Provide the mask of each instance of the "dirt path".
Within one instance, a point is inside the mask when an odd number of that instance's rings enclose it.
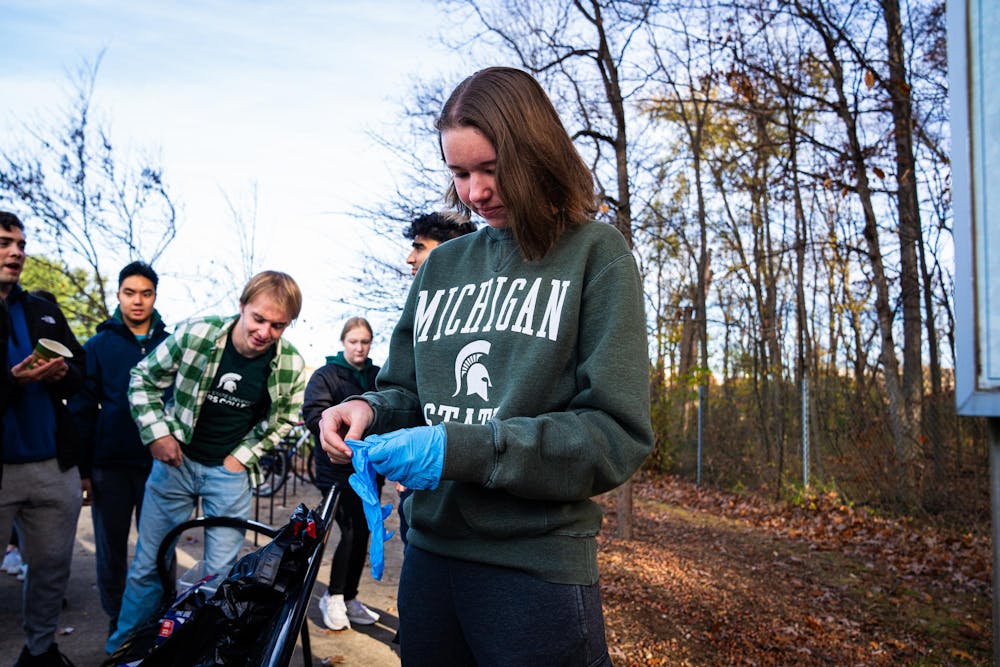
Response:
[[[952,533],[879,518],[843,506],[830,497],[813,498],[802,507],[773,505],[755,497],[705,490],[671,477],[639,480],[635,486],[635,540],[615,540],[614,493],[602,498],[608,517],[598,548],[609,645],[617,667],[656,665],[715,667],[723,665],[992,665],[989,521],[975,534]],[[382,612],[386,623],[334,633],[321,630],[314,602],[309,614],[315,665],[324,658],[335,664],[399,665],[390,641],[395,625],[395,586],[400,557],[397,549],[387,553],[387,578],[382,582],[362,578],[362,598]],[[76,631],[57,640],[80,667],[99,664],[108,621],[97,603],[89,515],[81,517],[68,607],[61,622]],[[12,576],[0,576],[0,624],[9,631],[0,634],[0,664],[11,664],[20,649],[20,585]],[[315,505],[319,494],[301,499]]]
[[[328,581],[333,548],[326,549],[319,578],[307,611],[307,621],[314,664],[364,665],[368,667],[398,667],[400,662],[392,642],[397,625],[395,598],[402,552],[398,537],[386,544],[386,568],[382,581],[375,581],[367,572],[362,576],[359,598],[381,614],[380,623],[333,632],[323,627],[316,601],[324,591],[324,584]],[[108,618],[102,610],[97,596],[92,522],[89,508],[84,508],[78,523],[73,565],[64,609],[60,617],[60,633],[56,640],[61,650],[79,667],[98,667],[106,657],[103,649],[108,630]],[[25,640],[21,628],[21,584],[12,576],[0,575],[0,666],[13,665]],[[318,506],[321,500],[319,492],[305,484],[290,485],[275,500],[272,513],[269,501],[262,501],[257,519],[271,525],[280,525],[287,521],[292,509],[301,501],[312,507]],[[201,539],[190,542],[184,540],[179,546],[178,561],[186,569],[199,558],[204,546]],[[398,500],[393,486],[385,485],[382,501],[394,503]],[[339,529],[334,524],[328,547],[339,540]],[[303,664],[299,648],[290,664],[296,667]],[[396,516],[394,512],[386,522],[390,530],[397,528]],[[243,552],[248,552],[257,548],[249,538]],[[133,527],[130,546],[134,552],[136,532]]]
[[[635,538],[627,541],[613,539],[615,522],[612,493],[603,499],[609,514],[599,551],[609,645],[617,665],[992,665],[991,596],[989,590],[990,543],[988,536],[953,534],[877,518],[837,504],[835,498],[817,498],[802,508],[768,504],[755,498],[702,490],[673,478],[639,481],[635,486]]]

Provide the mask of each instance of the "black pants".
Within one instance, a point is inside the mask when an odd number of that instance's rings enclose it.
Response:
[[[336,474],[334,480],[339,486],[339,498],[335,519],[341,533],[341,537],[333,554],[328,591],[332,595],[342,594],[345,600],[351,600],[357,597],[360,579],[366,562],[370,533],[364,513],[362,501],[348,483],[348,475]],[[376,480],[380,492],[384,479],[380,475]],[[330,487],[319,487],[325,497]]]
[[[109,615],[113,628],[119,614],[128,570],[128,540],[134,513],[134,522],[138,525],[145,485],[149,472],[149,468],[107,467],[94,467],[91,478],[93,492],[92,511],[96,556],[96,565],[99,594],[103,609]]]

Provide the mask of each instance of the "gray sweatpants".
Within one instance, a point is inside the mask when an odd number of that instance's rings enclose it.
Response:
[[[81,492],[78,468],[61,471],[55,458],[43,462],[18,464],[4,464],[0,494],[0,542],[6,542],[10,535],[12,522],[17,527],[21,553],[28,570],[23,589],[23,627],[29,652],[34,655],[44,652],[54,640],[62,604],[69,578],[78,517],[81,509]]]

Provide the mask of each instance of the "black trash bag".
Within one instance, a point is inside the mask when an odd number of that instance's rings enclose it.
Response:
[[[200,580],[180,594],[173,600],[137,628],[128,639],[102,663],[102,667],[129,667],[142,664],[143,659],[173,636],[205,605],[207,597],[201,587],[218,576],[210,575]]]
[[[269,643],[261,640],[276,630],[276,622],[282,605],[303,586],[309,558],[325,533],[320,517],[302,503],[292,513],[290,520],[270,543],[240,559],[212,598],[197,606],[186,620],[163,642],[150,648],[148,655],[139,661],[113,661],[118,651],[107,660],[104,666],[139,665],[146,667],[198,667],[243,665],[258,662],[262,656],[258,655]]]

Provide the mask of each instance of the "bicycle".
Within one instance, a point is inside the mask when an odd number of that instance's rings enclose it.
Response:
[[[259,497],[270,497],[282,489],[291,473],[300,481],[315,484],[316,477],[315,462],[315,448],[312,441],[312,435],[302,422],[298,422],[279,444],[260,458],[259,462],[263,475],[263,480],[252,492]]]

